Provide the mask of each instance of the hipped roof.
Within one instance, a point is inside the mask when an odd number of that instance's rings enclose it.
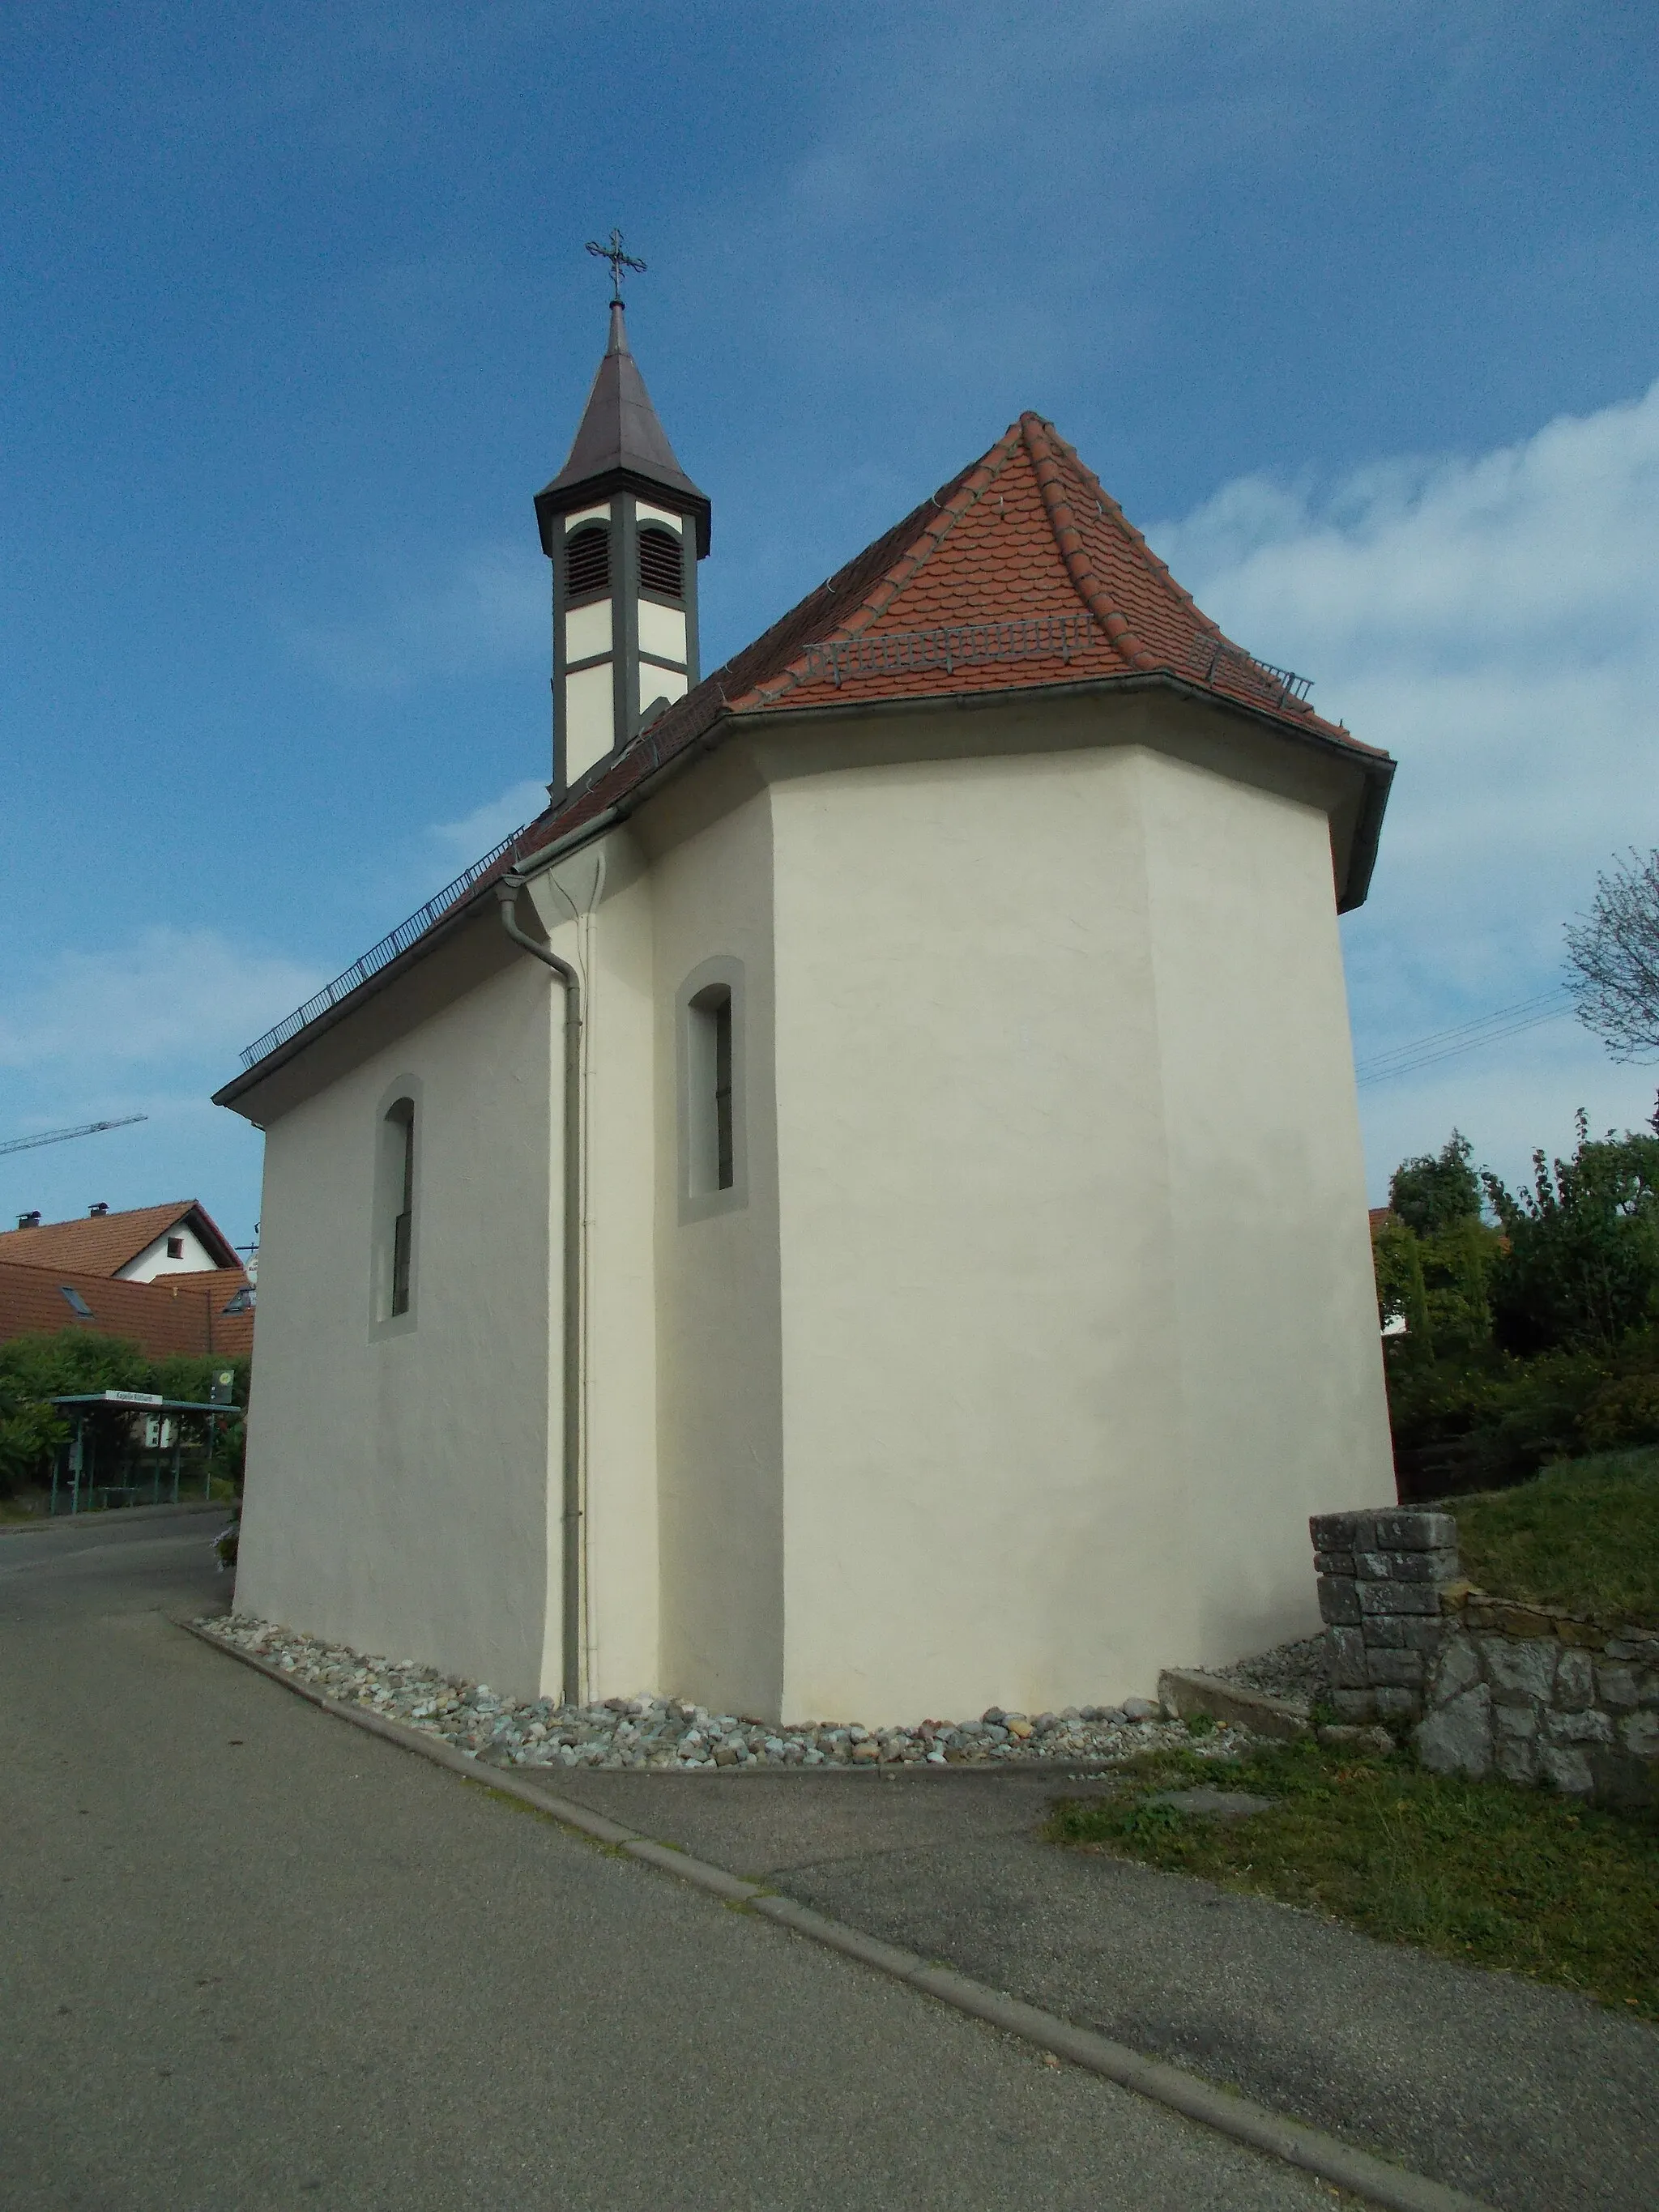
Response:
[[[1348,763],[1364,780],[1364,793],[1337,898],[1345,911],[1365,897],[1394,762],[1292,695],[1280,675],[1235,644],[1199,608],[1051,422],[1028,410],[989,450],[880,537],[538,817],[423,935],[359,991],[380,988],[515,865],[616,810],[628,811],[659,777],[736,730],[775,715],[1085,686],[1164,684],[1245,715],[1255,726]],[[1045,623],[1054,647],[1004,658],[966,657],[954,665],[897,647],[951,626]],[[358,999],[355,991],[216,1096],[229,1104],[307,1042],[313,1030],[345,1018]]]
[[[1236,644],[1202,611],[1050,421],[1028,411],[982,456],[871,544],[529,825],[495,874],[627,798],[675,758],[703,741],[720,720],[936,696],[1005,693],[1097,680],[1164,678],[1350,760],[1371,782],[1373,799],[1340,903],[1363,900],[1393,761],[1290,694],[1280,677]],[[956,626],[1041,617],[1093,617],[1092,641],[1014,659],[884,666],[837,684],[831,663],[837,645],[878,649],[880,640]]]

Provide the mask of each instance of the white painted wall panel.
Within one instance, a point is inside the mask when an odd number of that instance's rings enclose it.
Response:
[[[565,659],[568,664],[611,652],[612,644],[612,603],[609,599],[592,602],[567,611]]]
[[[563,770],[566,781],[574,781],[613,747],[614,738],[614,711],[611,665],[605,662],[568,676],[564,679]]]
[[[641,599],[637,605],[638,634],[641,652],[659,655],[665,659],[684,663],[686,659],[686,623],[684,611]],[[641,691],[643,696],[647,686],[647,674],[641,672]]]

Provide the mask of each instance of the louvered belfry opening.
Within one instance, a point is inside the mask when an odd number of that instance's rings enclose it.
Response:
[[[565,548],[567,596],[572,600],[610,592],[610,531],[605,526],[592,523],[571,533]]]
[[[663,528],[647,526],[640,531],[638,538],[639,585],[641,591],[678,600],[683,593],[682,551],[679,538]]]

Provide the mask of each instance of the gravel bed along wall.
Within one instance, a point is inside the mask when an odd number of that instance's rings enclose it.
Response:
[[[1291,1641],[1249,1658],[1206,1670],[1216,1678],[1301,1705],[1305,1711],[1328,1699],[1330,1687],[1330,1655],[1328,1638],[1324,1633]]]
[[[516,1703],[483,1686],[458,1681],[417,1664],[372,1657],[246,1616],[207,1617],[195,1625],[216,1640],[258,1656],[337,1701],[355,1704],[428,1732],[476,1756],[502,1765],[708,1771],[725,1768],[995,1764],[1029,1759],[1118,1759],[1176,1744],[1218,1758],[1243,1748],[1249,1739],[1243,1731],[1224,1727],[1196,1739],[1148,1698],[1030,1717],[991,1708],[978,1721],[924,1721],[913,1728],[869,1729],[853,1722],[778,1728],[679,1700],[641,1697],[569,1708],[546,1699]]]

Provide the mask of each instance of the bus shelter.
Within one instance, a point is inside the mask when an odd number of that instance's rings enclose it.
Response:
[[[228,1401],[228,1372],[222,1381],[227,1395],[206,1402],[170,1400],[160,1395],[117,1390],[57,1396],[52,1402],[74,1422],[70,1438],[54,1454],[49,1513],[53,1516],[146,1504],[180,1502],[185,1416],[204,1417],[204,1498],[210,1498],[212,1461],[219,1424],[242,1420],[243,1411]]]

